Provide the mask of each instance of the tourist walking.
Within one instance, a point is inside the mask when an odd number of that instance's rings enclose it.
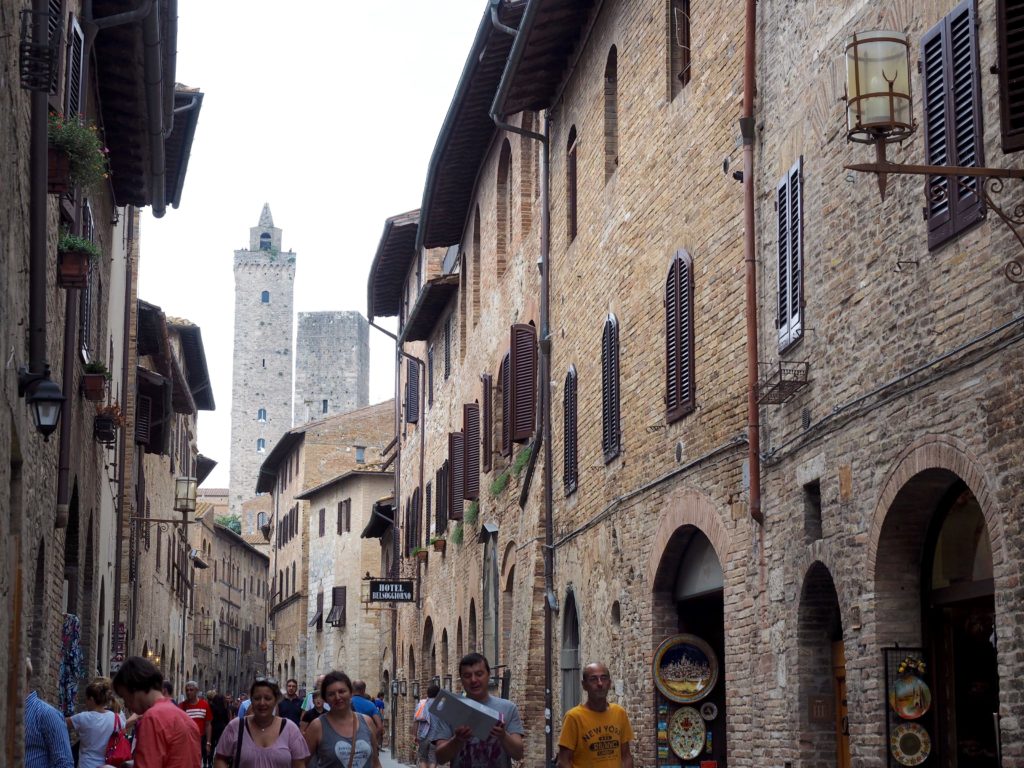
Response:
[[[119,730],[125,727],[125,719],[109,709],[113,692],[110,681],[106,678],[96,678],[86,688],[85,710],[65,719],[68,728],[77,732],[79,739],[79,753],[78,768],[99,768],[106,763],[106,752],[108,743],[115,729]]]
[[[436,746],[437,763],[449,763],[456,768],[510,768],[512,760],[522,760],[524,752],[523,725],[518,708],[512,701],[489,695],[490,668],[486,657],[478,653],[469,653],[459,661],[460,680],[467,697],[496,711],[500,718],[486,739],[480,740],[473,736],[469,726],[461,726],[453,731],[448,723],[438,717],[432,717],[431,730],[428,737]]]
[[[417,754],[418,768],[433,768],[437,765],[436,746],[428,739],[431,728],[431,717],[429,708],[433,701],[440,691],[440,687],[436,683],[432,683],[427,687],[427,696],[419,701],[414,714],[413,735],[417,748]]]
[[[189,716],[162,692],[163,675],[152,662],[140,657],[129,657],[123,664],[113,680],[113,689],[124,701],[128,709],[140,716],[135,727],[134,768],[201,768],[201,751],[198,730]]]
[[[352,684],[353,686],[352,709],[357,713],[366,715],[371,718],[374,727],[378,748],[380,748],[381,740],[383,733],[383,721],[380,713],[376,706],[366,693],[366,683],[362,680],[353,680]]]
[[[298,682],[293,678],[286,681],[286,691],[285,695],[278,704],[278,713],[282,716],[286,717],[298,726],[300,722],[302,714],[302,699],[298,697]]]
[[[244,718],[233,718],[226,727],[218,743],[214,764],[216,768],[304,768],[310,753],[298,727],[288,718],[275,715],[275,710],[281,698],[281,691],[275,679],[258,677],[249,690],[250,711]]]
[[[57,709],[41,700],[32,686],[33,667],[30,658],[25,658],[25,673],[26,687],[29,691],[24,704],[25,753],[25,768],[74,768],[70,739],[64,719]]]
[[[178,706],[191,718],[196,725],[200,735],[203,765],[207,766],[212,758],[212,725],[213,715],[209,703],[204,699],[198,698],[199,688],[196,681],[187,681],[185,685],[185,698]]]
[[[572,708],[566,713],[559,741],[558,768],[633,768],[634,762],[631,754],[630,743],[635,739],[628,716],[622,707],[607,700],[612,683],[608,667],[602,663],[596,662],[587,665],[583,670],[581,684],[588,697],[583,703]]]
[[[304,734],[311,723],[322,715],[326,711],[320,690],[312,691],[312,708],[303,713],[300,724],[300,731]]]
[[[330,707],[328,712],[311,723],[304,734],[311,754],[316,758],[318,768],[381,768],[379,759],[375,732],[372,720],[367,716],[355,713],[352,708],[353,688],[352,681],[344,672],[334,671],[324,677],[321,687],[321,692],[325,705]]]
[[[211,748],[208,752],[208,756],[211,763],[216,752],[217,745],[222,734],[233,715],[227,696],[216,692],[210,699],[209,703],[212,714],[211,729]]]

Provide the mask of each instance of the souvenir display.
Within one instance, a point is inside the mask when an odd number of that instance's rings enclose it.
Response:
[[[717,716],[718,712],[717,705],[712,702],[706,702],[701,705],[700,712],[702,718],[706,721],[713,721]]]
[[[906,720],[914,720],[919,718],[929,710],[931,703],[931,696],[929,688],[923,679],[914,674],[903,674],[894,680],[889,695],[889,703],[898,716]]]
[[[892,732],[890,739],[890,751],[898,763],[905,766],[917,766],[924,762],[930,754],[931,746],[929,734],[917,723],[904,723],[897,726]]]
[[[687,704],[696,702],[708,695],[717,683],[718,663],[715,653],[705,641],[695,635],[687,634],[680,634],[671,637],[662,642],[655,654],[653,665],[654,678],[658,690],[668,699],[677,703]]]
[[[703,720],[697,710],[691,707],[682,707],[672,715],[669,725],[669,743],[676,755],[685,760],[695,758],[705,749],[705,729]]]

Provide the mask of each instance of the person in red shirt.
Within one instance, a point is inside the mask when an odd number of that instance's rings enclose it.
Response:
[[[129,657],[123,664],[113,680],[113,687],[129,709],[140,716],[135,727],[135,740],[134,762],[135,768],[201,768],[201,753],[198,730],[187,714],[162,693],[163,678],[159,669],[148,660],[140,657]]]
[[[212,724],[213,716],[211,708],[206,700],[198,698],[199,687],[196,681],[188,681],[185,685],[185,700],[178,705],[195,723],[199,731],[202,750],[202,760],[204,766],[208,766],[212,761]]]

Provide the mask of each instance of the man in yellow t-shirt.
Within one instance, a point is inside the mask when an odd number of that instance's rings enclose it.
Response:
[[[629,748],[634,736],[627,713],[622,707],[607,700],[612,681],[608,669],[603,663],[596,662],[587,665],[582,672],[582,686],[588,695],[586,701],[566,713],[559,741],[558,768],[633,768],[633,759]]]

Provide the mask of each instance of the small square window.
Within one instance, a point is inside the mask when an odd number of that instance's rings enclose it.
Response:
[[[356,446],[356,463],[361,464],[365,464],[365,447],[361,446]]]

